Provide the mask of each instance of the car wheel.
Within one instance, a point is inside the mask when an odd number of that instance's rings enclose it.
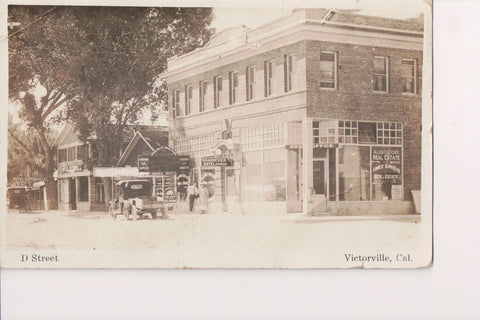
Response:
[[[152,219],[156,219],[157,217],[157,211],[155,210],[151,212],[151,215]]]
[[[110,204],[108,208],[108,211],[114,220],[116,219],[116,216],[115,211],[113,205],[114,204]]]

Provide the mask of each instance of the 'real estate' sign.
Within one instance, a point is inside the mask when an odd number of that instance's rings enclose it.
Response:
[[[373,146],[371,150],[372,180],[372,184],[378,184],[389,183],[393,185],[401,185],[402,181],[401,180],[402,174],[401,170],[402,166],[402,152],[401,147],[381,147]]]
[[[228,158],[227,158],[206,157],[202,158],[202,167],[229,167],[233,166],[233,160]]]

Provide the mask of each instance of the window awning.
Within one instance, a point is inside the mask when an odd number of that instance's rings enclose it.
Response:
[[[130,176],[134,177],[139,175],[138,168],[136,167],[94,167],[93,170],[93,176],[96,177],[112,177],[114,178]]]

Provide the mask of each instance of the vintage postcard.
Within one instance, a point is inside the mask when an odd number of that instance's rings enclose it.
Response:
[[[2,20],[1,46],[3,75],[1,93],[3,110],[1,144],[2,190],[0,267],[6,268],[418,268],[432,265],[432,11],[429,1],[306,1],[300,8],[287,1],[204,2],[195,7],[176,1],[147,2],[136,8],[126,2],[92,3],[88,2],[64,3],[5,1],[0,9]]]

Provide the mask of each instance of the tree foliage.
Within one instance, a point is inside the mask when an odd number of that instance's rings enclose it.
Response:
[[[98,157],[97,165],[113,165],[117,160],[114,155],[118,156],[124,127],[137,121],[146,108],[150,108],[154,115],[160,112],[158,107],[166,104],[166,86],[158,82],[158,76],[165,71],[167,58],[186,53],[204,45],[208,41],[213,30],[209,29],[213,11],[208,8],[83,7],[9,6],[8,16],[9,28],[9,97],[12,102],[20,102],[22,106],[19,116],[35,133],[39,148],[38,152],[43,160],[39,169],[47,176],[51,177],[54,169],[55,150],[48,139],[49,129],[56,121],[68,120],[85,140],[94,133],[97,139]]]
[[[44,158],[42,154],[42,149],[36,131],[32,128],[24,128],[18,123],[13,122],[10,115],[8,121],[8,133],[9,137],[8,142],[8,157],[7,180],[10,185],[15,182],[18,177],[21,181],[33,177],[42,177],[44,173],[41,169]]]
[[[96,136],[99,154],[98,164],[111,166],[117,159],[111,155],[118,155],[119,143],[125,126],[136,122],[147,107],[155,114],[159,112],[158,107],[166,104],[166,87],[158,82],[158,76],[165,71],[168,57],[183,54],[203,45],[209,40],[212,31],[207,28],[211,20],[211,9],[199,8],[114,8],[98,7],[75,12],[79,28],[85,35],[83,49],[85,56],[80,67],[81,75],[77,83],[81,88],[80,93],[69,106],[67,116],[75,125],[78,131],[84,137],[94,132]]]

